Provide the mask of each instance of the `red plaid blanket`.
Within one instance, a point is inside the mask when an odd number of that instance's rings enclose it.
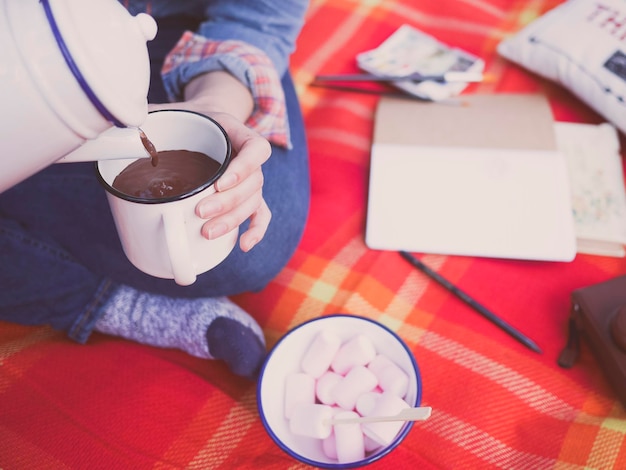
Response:
[[[570,263],[533,262],[433,255],[423,258],[435,269],[533,338],[545,351],[540,355],[528,350],[409,265],[396,253],[369,250],[363,242],[370,148],[376,96],[309,87],[315,74],[356,72],[355,54],[377,46],[404,22],[483,58],[494,82],[471,85],[466,93],[541,92],[548,96],[557,120],[597,123],[603,120],[567,91],[503,60],[494,52],[497,43],[561,1],[553,0],[516,1],[512,0],[396,0],[390,1],[314,0],[292,64],[306,121],[311,152],[312,202],[310,218],[302,245],[284,271],[263,292],[236,297],[236,301],[258,318],[271,345],[290,328],[310,318],[336,312],[352,313],[377,319],[396,331],[411,347],[423,375],[423,403],[433,408],[432,418],[415,425],[401,446],[369,468],[542,468],[626,468],[626,414],[589,349],[584,344],[579,364],[571,370],[560,369],[555,361],[566,340],[570,291],[626,273],[626,259],[579,255]],[[46,327],[24,327],[4,323],[0,325],[0,468],[6,469],[279,468],[304,468],[273,444],[258,419],[254,384],[231,376],[220,364],[208,363],[177,351],[156,349],[95,333],[87,345],[78,345]]]

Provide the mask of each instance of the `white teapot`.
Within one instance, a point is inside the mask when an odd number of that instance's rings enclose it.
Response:
[[[146,42],[156,37],[157,27],[153,18],[146,14],[132,15],[116,0],[0,0],[0,102],[3,108],[0,123],[0,193],[56,161],[82,161],[94,159],[121,158],[128,155],[128,149],[142,147],[136,128],[143,124],[148,112],[147,98],[150,76],[150,68]],[[97,139],[108,152],[93,152],[83,143]]]

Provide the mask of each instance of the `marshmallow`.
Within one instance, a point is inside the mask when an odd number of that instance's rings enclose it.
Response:
[[[370,438],[382,445],[388,445],[396,436],[405,423],[402,421],[386,421],[384,422],[377,422],[365,423],[362,425],[363,433]],[[388,392],[384,392],[376,401],[375,407],[369,416],[392,416],[397,414],[402,410],[411,407],[403,399],[392,393]]]
[[[290,419],[293,409],[298,406],[304,404],[311,404],[315,403],[315,379],[308,375],[300,372],[289,374],[286,378],[285,387],[284,411],[286,419]]]
[[[409,379],[408,375],[395,363],[386,356],[379,354],[367,366],[376,376],[382,390],[393,393],[402,398],[406,395],[408,389]]]
[[[370,438],[366,435],[364,435],[364,447],[366,452],[369,453],[374,451],[380,448],[381,446],[379,443]]]
[[[381,392],[375,390],[370,392],[359,395],[356,401],[355,406],[356,411],[362,416],[368,416],[371,414],[375,407],[377,399],[381,396]]]
[[[322,441],[322,449],[325,455],[330,459],[336,460],[337,458],[336,439],[333,430],[330,435]]]
[[[342,380],[344,377],[330,370],[323,374],[317,379],[315,387],[316,395],[317,398],[321,403],[329,405],[334,405],[335,401],[332,392],[336,384]]]
[[[361,430],[361,425],[358,423],[352,423],[348,424],[337,424],[333,426],[333,430],[335,437],[336,452],[339,463],[355,462],[361,460],[365,457],[364,436]],[[350,419],[359,417],[358,413],[351,411],[346,411],[335,414],[335,419]]]
[[[374,389],[378,383],[375,375],[363,365],[353,367],[332,389],[332,395],[337,405],[346,410],[353,410],[359,396]]]
[[[301,362],[301,370],[315,378],[320,377],[330,366],[331,362],[335,356],[341,345],[341,338],[332,332],[322,330],[318,332],[313,341],[309,346],[305,353]]]
[[[376,351],[372,341],[366,336],[362,335],[358,335],[353,338],[342,345],[337,352],[331,363],[332,370],[342,375],[344,375],[352,368],[358,365],[367,365],[376,355]]]
[[[334,430],[331,430],[331,434],[326,438],[322,440],[322,450],[327,457],[331,459],[337,460],[336,442],[335,437]],[[334,406],[332,407],[333,419],[339,413],[343,413],[345,410]]]
[[[331,434],[332,428],[333,408],[327,405],[312,403],[314,404],[302,404],[294,407],[289,420],[289,426],[290,430],[293,434],[315,438],[322,439],[328,438]]]

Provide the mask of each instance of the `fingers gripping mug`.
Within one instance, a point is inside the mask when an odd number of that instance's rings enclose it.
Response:
[[[134,193],[120,190],[116,178],[124,171],[130,172],[132,163],[150,161],[142,156],[135,158],[96,161],[97,174],[107,193],[107,197],[124,252],[134,266],[152,276],[173,280],[180,285],[189,285],[195,282],[197,275],[210,270],[226,258],[236,244],[238,228],[214,240],[208,240],[201,235],[201,228],[205,220],[195,215],[195,207],[201,199],[215,192],[214,182],[224,173],[231,159],[231,145],[228,136],[219,124],[207,116],[185,110],[158,110],[150,113],[141,128],[158,151],[159,161],[153,171],[170,171],[160,167],[166,153],[195,152],[201,154],[193,167],[174,176],[176,182],[188,187],[182,193],[174,195],[163,195],[139,190]],[[188,184],[202,171],[212,165],[212,169],[199,182]],[[134,174],[129,181],[137,181]],[[158,182],[162,185],[171,183]]]

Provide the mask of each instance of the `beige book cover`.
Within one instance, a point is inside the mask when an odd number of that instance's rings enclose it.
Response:
[[[545,96],[532,94],[462,95],[453,102],[433,103],[399,98],[382,98],[377,109],[372,147],[365,242],[374,249],[536,260],[571,261],[577,252],[566,160],[557,147],[552,113]]]

